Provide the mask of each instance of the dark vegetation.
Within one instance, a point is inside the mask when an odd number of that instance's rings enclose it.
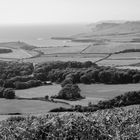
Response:
[[[59,107],[61,108],[56,108],[49,111],[52,112],[64,112],[66,111],[71,112],[75,111],[80,112],[92,112],[103,109],[108,109],[118,107],[122,107],[131,105],[140,104],[140,91],[129,91],[131,92],[127,92],[121,95],[117,96],[112,99],[108,100],[100,101],[96,104],[91,104],[93,103],[89,102],[88,106],[85,106],[77,105],[67,109],[65,108]]]
[[[36,64],[34,68],[33,63],[28,63],[8,62],[2,62],[1,60],[0,65],[0,84],[8,83],[21,82],[26,82],[32,80],[39,80],[43,82],[48,81],[54,82],[61,83],[62,87],[66,84],[72,84],[81,83],[90,84],[95,83],[116,84],[136,83],[140,82],[140,71],[136,70],[132,70],[128,69],[127,70],[112,68],[114,67],[109,67],[99,66],[89,61],[85,62],[64,62],[59,61],[55,62],[49,62]]]
[[[83,98],[80,94],[80,87],[79,89],[78,85],[74,84],[67,84],[59,91],[58,95],[51,97],[54,98],[62,99],[69,100],[73,100],[82,99]]]
[[[132,83],[136,83],[140,82],[140,71],[136,70],[132,70],[128,69],[129,70],[118,69],[110,67],[98,66],[89,61],[84,63],[76,62],[56,62],[40,64],[36,65],[34,73],[35,78],[42,81],[51,80],[49,81],[60,83],[65,80],[65,83],[80,83],[89,84],[96,83],[115,84],[121,84]]]
[[[123,50],[115,53],[115,54],[124,53],[139,52],[140,52],[140,49],[125,49],[127,50]]]
[[[6,49],[0,48],[0,54],[5,53],[11,53],[13,51],[10,49]]]
[[[89,113],[49,113],[43,116],[39,116],[37,117],[33,116],[23,117],[22,116],[9,118],[8,120],[1,122],[0,127],[0,139],[3,140],[20,140],[24,139],[29,140],[80,140],[139,140],[140,136],[140,128],[139,130],[140,122],[140,108],[138,107],[133,107],[128,109],[122,108],[113,109],[101,110],[93,113],[87,112]]]
[[[6,88],[0,87],[0,98],[13,99],[15,98],[15,91],[14,90],[10,88]]]

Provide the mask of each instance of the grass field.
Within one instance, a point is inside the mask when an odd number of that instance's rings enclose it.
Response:
[[[87,105],[90,101],[94,103],[96,103],[100,100],[109,99],[121,94],[122,94],[128,91],[140,90],[140,84],[128,84],[114,85],[96,84],[87,85],[83,84],[79,84],[79,86],[81,90],[81,95],[86,97],[86,98],[81,100],[75,101],[70,101],[60,100],[58,101],[63,101],[68,103],[72,105],[77,105],[75,104],[83,105]],[[37,97],[43,97],[47,95],[51,96],[54,95],[55,95],[60,91],[61,87],[60,85],[54,84],[55,85],[44,86],[33,88],[22,90],[16,90],[16,95],[20,97],[28,98]],[[56,98],[55,100],[57,100]]]
[[[28,62],[38,63],[52,61],[77,61],[81,62],[90,61],[94,62],[101,59],[103,57],[78,57],[76,53],[75,56],[65,57],[67,56],[63,57],[65,56],[56,56],[58,55],[54,56],[43,56],[34,58],[30,58],[23,61]]]
[[[20,100],[14,99],[16,100],[10,100],[0,99],[0,114],[18,113],[26,114],[27,112],[27,114],[38,113],[46,113],[50,110],[54,108],[61,107],[68,107],[70,106],[62,103],[55,103],[42,101],[32,100]]]
[[[102,45],[101,43],[101,45],[95,44],[93,42],[93,45],[90,45],[90,47],[86,49],[83,53],[112,53],[117,52],[128,49],[139,49],[140,43],[134,43],[128,42],[130,43],[123,42],[125,43],[117,42],[108,42]]]
[[[60,91],[61,87],[61,86],[57,84],[53,84],[53,85],[42,86],[28,89],[20,90],[16,90],[16,94],[18,97],[27,98],[39,97],[43,97],[47,95],[50,96],[55,95]]]
[[[79,84],[79,86],[81,90],[81,94],[84,96],[86,96],[92,98],[101,98],[108,99],[113,98],[113,97],[124,93],[128,91],[131,91],[140,90],[140,84],[123,84],[113,85],[97,84],[86,85],[84,84]]]
[[[80,52],[88,46],[86,45],[82,45],[78,46],[65,46],[51,47],[40,47],[35,50],[38,50],[44,53],[44,54],[48,54],[63,53],[76,53]]]

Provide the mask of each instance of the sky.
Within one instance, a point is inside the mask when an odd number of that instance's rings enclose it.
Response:
[[[23,24],[51,24],[82,23],[91,23],[103,20],[140,20],[140,0],[0,0],[0,25]]]

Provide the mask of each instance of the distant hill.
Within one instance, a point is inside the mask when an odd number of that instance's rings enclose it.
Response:
[[[106,22],[101,22],[90,24],[89,26],[92,30],[92,32],[86,34],[82,34],[82,36],[80,37],[89,36],[89,37],[92,36],[90,37],[97,35],[118,35],[138,33],[140,32],[140,21],[125,21],[127,22],[122,21],[118,22],[120,21],[104,21]]]

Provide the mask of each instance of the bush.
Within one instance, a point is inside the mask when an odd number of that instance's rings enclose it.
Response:
[[[64,86],[60,91],[57,96],[54,97],[56,98],[70,100],[81,99],[82,97],[80,94],[80,90],[78,86],[79,85],[73,84],[68,84]]]
[[[40,86],[42,84],[41,81],[37,80],[30,80],[26,82],[15,82],[14,84],[16,89],[27,89],[28,88]]]
[[[5,88],[7,89],[4,89],[3,93],[3,97],[7,99],[14,99],[15,97],[15,91],[14,90],[10,88]]]

